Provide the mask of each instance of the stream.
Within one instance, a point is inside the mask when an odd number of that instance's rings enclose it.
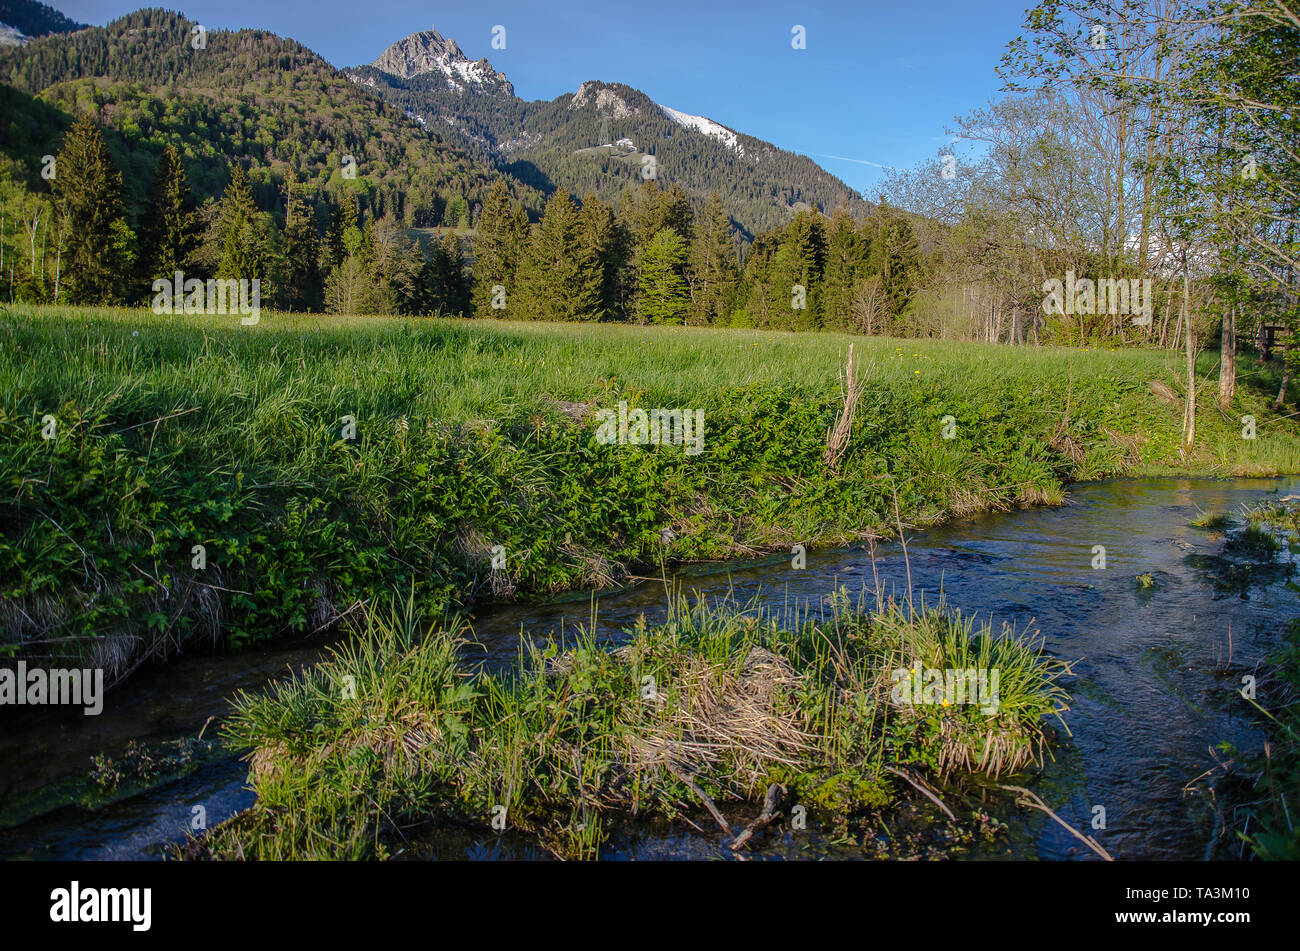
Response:
[[[1216,766],[1220,741],[1256,747],[1263,736],[1238,692],[1242,676],[1280,645],[1287,621],[1300,614],[1300,596],[1285,587],[1291,557],[1283,550],[1272,567],[1234,574],[1225,571],[1224,533],[1189,526],[1202,510],[1233,514],[1243,505],[1300,492],[1300,479],[1161,479],[1101,481],[1072,487],[1065,506],[984,515],[910,534],[906,562],[897,541],[876,545],[875,570],[883,591],[905,595],[909,564],[915,597],[1015,628],[1041,631],[1047,651],[1073,665],[1066,732],[1044,763],[1007,780],[1033,789],[1066,823],[1091,833],[1116,859],[1203,859],[1216,828],[1213,808],[1187,784]],[[134,676],[127,686],[107,695],[102,715],[87,718],[78,711],[16,711],[0,720],[0,804],[85,779],[94,754],[118,755],[132,740],[149,745],[215,730],[232,694],[252,689],[320,657],[325,645],[318,640],[230,654],[186,656]],[[209,827],[252,804],[244,763],[221,753],[179,778],[94,809],[61,805],[0,830],[0,859],[154,859],[189,830],[194,805],[203,805]],[[788,553],[751,561],[687,566],[674,579],[681,591],[711,599],[760,600],[774,611],[814,608],[839,587],[874,600],[873,562],[866,544],[807,552],[806,569],[794,570]],[[521,631],[536,639],[588,627],[614,642],[643,613],[651,623],[667,611],[665,585],[648,581],[615,592],[575,594],[543,603],[487,607],[472,619],[476,653],[487,665],[510,664],[519,654]],[[980,805],[1008,825],[1008,836],[961,852],[962,858],[1095,859],[1090,849],[1041,813],[1023,811],[1002,796],[947,802],[960,815]],[[713,858],[723,853],[717,835],[686,833],[676,827],[614,835],[600,853],[607,858]],[[459,831],[433,833],[411,844],[407,854],[421,858],[544,857],[526,842]],[[770,834],[754,853],[761,857],[862,858],[862,847],[815,833]],[[1096,545],[1105,546],[1106,569],[1093,568]],[[1098,806],[1105,809],[1105,829],[1091,826]],[[1238,855],[1236,844],[1212,853],[1219,858]],[[1144,589],[1135,579],[1149,573],[1155,585]]]

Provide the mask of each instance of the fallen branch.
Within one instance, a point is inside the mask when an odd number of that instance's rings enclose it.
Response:
[[[944,813],[952,820],[957,821],[954,813],[928,788],[917,779],[904,771],[885,765],[885,770],[903,779],[941,808]]]
[[[671,773],[682,782],[698,797],[727,837],[733,837],[733,831],[711,798],[694,782],[693,778],[677,769],[670,761],[666,766]]]
[[[999,787],[1020,794],[1023,798],[1017,800],[1017,804],[1035,808],[1045,813],[1083,842],[1107,862],[1115,860],[1093,837],[1084,835],[1063,820],[1054,812],[1043,803],[1039,797],[1024,787],[1005,785]]]
[[[756,832],[764,828],[777,818],[780,806],[784,798],[785,791],[783,787],[774,783],[768,786],[762,810],[759,816],[752,822],[730,843],[729,848],[734,851],[738,850],[743,847]]]

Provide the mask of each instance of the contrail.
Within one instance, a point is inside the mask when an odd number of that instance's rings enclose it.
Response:
[[[811,153],[805,153],[812,156],[852,162],[879,168],[884,169],[896,170],[896,167],[882,164],[867,160],[822,153]]]

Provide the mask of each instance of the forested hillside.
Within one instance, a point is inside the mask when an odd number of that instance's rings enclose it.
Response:
[[[664,185],[681,187],[698,212],[715,191],[746,244],[761,230],[785,225],[799,209],[816,209],[828,213],[841,204],[860,218],[869,208],[857,193],[809,159],[698,117],[670,111],[639,91],[623,84],[592,81],[551,101],[524,102],[494,70],[481,82],[472,70],[486,62],[468,63],[454,43],[426,30],[396,43],[375,63],[349,72],[392,104],[421,118],[431,128],[446,129],[479,160],[495,163],[517,180],[547,192],[561,187],[575,194],[593,193],[609,203],[618,199],[628,185],[652,177]]]
[[[447,206],[456,200],[480,202],[496,175],[441,138],[367,95],[316,54],[297,43],[260,30],[198,32],[197,23],[163,10],[140,10],[101,28],[42,38],[0,54],[0,80],[40,102],[36,105],[6,90],[5,122],[0,127],[0,152],[21,166],[20,175],[33,185],[38,179],[42,156],[57,150],[47,133],[65,128],[79,111],[93,111],[111,131],[109,139],[126,179],[129,207],[140,209],[149,173],[167,144],[180,152],[198,199],[216,196],[227,180],[226,165],[233,159],[246,164],[258,203],[268,206],[283,177],[291,172],[312,191],[337,197],[344,183],[357,191],[363,207],[379,216],[390,215],[413,227],[442,223]],[[520,196],[530,207],[540,207],[540,197],[524,190]],[[65,114],[60,120],[46,106]]]

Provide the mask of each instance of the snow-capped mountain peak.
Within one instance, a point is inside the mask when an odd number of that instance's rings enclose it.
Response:
[[[389,46],[372,65],[383,72],[406,79],[429,73],[442,74],[453,89],[460,91],[470,87],[499,90],[509,95],[514,95],[513,88],[504,74],[496,71],[486,57],[474,62],[466,57],[454,39],[446,38],[433,30],[414,33]]]

